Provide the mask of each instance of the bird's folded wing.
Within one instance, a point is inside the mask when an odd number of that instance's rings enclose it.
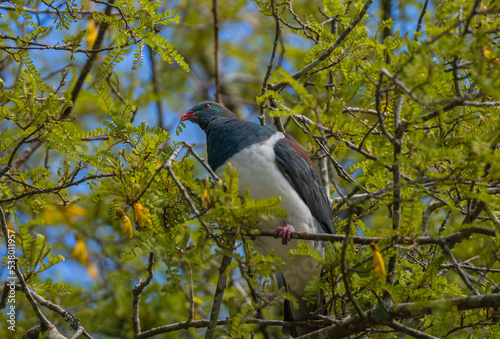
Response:
[[[309,208],[312,214],[318,221],[321,225],[324,233],[336,234],[333,222],[333,216],[329,201],[320,178],[309,157],[303,148],[297,142],[294,138],[285,133],[286,137],[278,141],[275,146],[276,162],[279,169]]]

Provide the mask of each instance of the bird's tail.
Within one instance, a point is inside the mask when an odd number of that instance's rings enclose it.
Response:
[[[322,306],[323,302],[320,298],[319,293],[316,302],[310,303],[312,302],[304,300],[303,295],[300,295],[287,287],[285,280],[285,290],[296,299],[296,303],[285,299],[284,306],[284,321],[304,321],[317,319],[315,314],[320,307]],[[294,338],[317,330],[317,328],[306,326],[308,327],[294,326],[284,326],[281,333],[286,337],[290,337]]]

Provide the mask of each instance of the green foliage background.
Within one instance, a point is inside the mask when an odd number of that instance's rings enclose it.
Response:
[[[400,11],[387,18],[383,3],[374,3],[354,28],[349,27],[369,1],[218,1],[220,74],[215,74],[213,2],[53,1],[13,1],[1,3],[0,32],[0,203],[7,222],[15,230],[18,262],[28,286],[37,294],[70,312],[93,338],[141,337],[133,321],[134,286],[147,278],[152,252],[154,276],[140,295],[140,330],[210,317],[222,255],[232,256],[220,319],[227,319],[227,325],[217,327],[217,333],[228,337],[278,338],[281,327],[247,323],[281,318],[281,300],[291,297],[277,289],[275,274],[281,264],[277,258],[256,253],[248,233],[259,228],[257,217],[283,218],[279,198],[256,202],[238,196],[236,172],[228,170],[222,184],[211,178],[182,142],[187,138],[197,142],[196,152],[203,153],[203,139],[195,126],[178,125],[179,114],[196,102],[214,98],[216,76],[220,79],[221,102],[247,120],[267,116],[266,123],[286,130],[303,145],[324,175],[331,193],[337,233],[351,236],[328,245],[324,259],[303,244],[290,255],[310,255],[325,266],[326,276],[311,283],[311,294],[321,288],[327,296],[329,316],[339,322],[377,306],[388,292],[394,305],[458,298],[479,294],[491,299],[499,293],[500,169],[500,95],[499,4],[493,1],[388,1]],[[436,337],[498,337],[498,311],[486,303],[460,311],[453,308],[435,310],[429,315],[398,319],[404,328],[383,319],[369,326],[356,328],[349,334],[395,337],[409,327]],[[23,292],[16,292],[16,333],[7,329],[6,307],[0,312],[0,337],[18,338],[40,322]],[[149,227],[136,226],[132,240],[123,236],[116,210],[121,207],[134,221],[133,203],[141,203],[152,215]],[[372,249],[354,236],[377,237],[388,272],[387,283],[372,275]],[[76,330],[56,312],[41,305],[42,314],[65,336],[70,337]],[[64,282],[56,272],[61,265],[80,273],[85,265],[92,280]],[[203,337],[207,324],[198,328],[176,328],[167,334],[168,338]],[[89,48],[89,19],[99,24],[97,53]],[[86,261],[74,253],[73,235],[80,234],[89,253]],[[330,53],[326,51],[337,41],[341,43]],[[322,55],[322,61],[304,70]],[[10,276],[5,266],[0,276]],[[5,293],[0,306],[6,306]]]

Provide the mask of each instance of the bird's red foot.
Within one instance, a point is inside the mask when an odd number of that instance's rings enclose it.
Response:
[[[293,228],[294,227],[286,225],[288,226],[280,227],[276,228],[276,229],[274,232],[274,237],[277,238],[280,236],[280,232],[281,234],[282,240],[282,244],[285,245],[287,245],[291,238],[292,230],[293,232]]]

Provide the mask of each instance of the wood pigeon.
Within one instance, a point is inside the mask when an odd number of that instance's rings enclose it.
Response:
[[[274,251],[285,263],[282,269],[283,284],[287,292],[292,294],[297,300],[297,305],[293,305],[285,299],[285,321],[313,320],[317,305],[308,305],[304,298],[306,285],[315,277],[320,276],[322,269],[314,259],[304,256],[287,256],[289,249],[297,247],[297,240],[290,240],[292,231],[335,234],[332,211],[326,192],[318,174],[305,150],[289,135],[252,122],[241,120],[232,112],[218,103],[206,101],[196,105],[188,112],[181,116],[181,121],[188,120],[197,124],[206,132],[207,142],[208,163],[218,176],[223,175],[227,161],[238,170],[239,188],[242,197],[247,189],[251,199],[264,199],[279,195],[283,201],[281,207],[288,211],[288,216],[281,220],[261,220],[262,228],[275,230],[275,237],[281,236],[281,240],[265,237],[257,237],[253,244],[259,252],[268,255]],[[283,334],[293,337],[311,332],[311,328],[302,327],[283,328]],[[324,253],[324,241],[307,241],[310,247],[322,254]]]

